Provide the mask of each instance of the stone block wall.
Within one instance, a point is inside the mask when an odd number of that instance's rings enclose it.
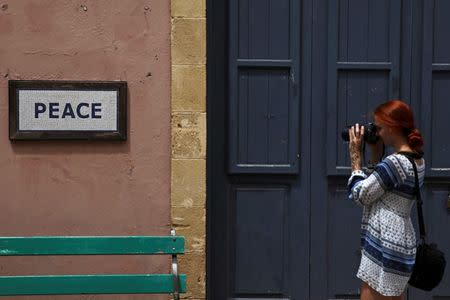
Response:
[[[178,234],[186,236],[186,254],[180,257],[180,271],[188,276],[188,293],[183,296],[190,299],[205,299],[206,275],[205,265],[206,261],[206,188],[206,0],[171,0],[172,27],[171,38],[171,108],[172,148],[171,171],[171,204],[172,226],[176,229]]]

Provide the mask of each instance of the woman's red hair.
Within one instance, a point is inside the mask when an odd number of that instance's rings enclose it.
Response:
[[[420,131],[416,128],[414,120],[413,113],[411,109],[407,104],[400,100],[391,100],[380,105],[375,109],[374,114],[380,122],[390,128],[397,129],[401,130],[406,138],[409,145],[413,150],[417,152],[421,152],[424,142]]]

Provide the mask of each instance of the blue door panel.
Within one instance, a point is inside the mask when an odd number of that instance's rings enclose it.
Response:
[[[450,19],[448,15],[450,11],[450,1],[438,1],[434,1],[433,18],[434,22],[433,27],[433,52],[432,65],[433,63],[432,84],[431,115],[432,124],[431,125],[431,133],[429,141],[432,145],[431,158],[429,166],[431,170],[450,170],[450,148],[448,140],[442,137],[442,129],[446,129],[450,128],[450,104],[449,100],[450,84],[450,41],[448,33],[450,26]]]
[[[277,70],[245,69],[241,69],[239,75],[238,122],[237,126],[238,128],[239,143],[237,144],[239,157],[238,156],[238,166],[247,166],[267,164],[289,165],[289,94],[289,71]]]
[[[445,0],[434,0],[429,2],[434,2],[433,18],[433,63],[444,63],[448,64],[450,61],[450,42],[449,38],[448,31],[450,27],[450,20],[449,16],[450,8],[450,2]]]
[[[338,57],[340,61],[361,61],[384,62],[390,61],[390,37],[392,26],[389,22],[386,22],[386,16],[390,16],[391,8],[390,2],[397,2],[399,1],[379,0],[342,0],[337,2],[339,11],[338,21],[339,25],[339,38],[338,42],[339,52]],[[397,4],[392,3],[393,7]]]
[[[416,57],[420,56],[422,65],[417,68],[417,72],[421,75],[416,77],[418,82],[421,104],[415,111],[421,114],[420,125],[425,138],[425,156],[427,160],[427,166],[426,175],[431,178],[430,182],[427,186],[427,191],[424,204],[426,227],[429,236],[429,240],[437,242],[440,248],[446,252],[447,257],[450,257],[450,240],[446,231],[450,223],[449,201],[450,197],[450,165],[449,161],[450,147],[448,138],[444,138],[449,127],[450,102],[448,101],[450,78],[450,41],[448,37],[450,3],[442,0],[434,0],[430,1],[419,1],[418,5],[423,19],[420,27],[423,37],[420,45],[421,51]],[[424,293],[414,289],[410,294],[412,300],[425,299],[450,299],[449,272],[446,272],[443,282],[438,288],[430,293]]]
[[[328,20],[328,35],[329,39],[328,50],[327,117],[327,175],[341,175],[348,174],[349,166],[345,148],[340,139],[340,133],[344,125],[357,122],[365,123],[371,120],[370,109],[389,98],[398,98],[400,94],[400,60],[402,53],[401,41],[402,22],[402,15],[405,11],[400,0],[390,1],[356,0],[327,1],[329,7]]]
[[[300,62],[300,1],[288,0],[233,0],[229,2],[230,16],[229,72],[228,133],[228,170],[230,174],[298,174],[299,142],[299,107],[300,96],[299,92]]]
[[[449,128],[450,122],[448,117],[450,113],[450,104],[448,100],[450,77],[450,42],[448,38],[448,30],[450,23],[448,16],[448,10],[450,7],[448,1],[424,1],[421,5],[423,16],[422,62],[420,86],[421,90],[421,105],[419,110],[421,114],[421,126],[425,140],[425,156],[428,161],[426,175],[436,178],[450,178],[450,165],[448,157],[450,153],[448,139],[442,138],[442,132]]]
[[[425,201],[426,201],[424,214],[427,221],[427,226],[426,228],[428,237],[428,241],[437,243],[440,249],[444,250],[448,262],[450,259],[450,237],[447,230],[450,226],[450,209],[449,205],[450,187],[450,183],[447,182],[443,184],[435,183],[428,186]],[[432,299],[446,299],[444,298],[450,299],[450,271],[447,269],[441,285],[428,296],[432,296]]]
[[[360,218],[355,217],[355,204],[348,200],[346,185],[331,185],[328,191],[327,207],[330,213],[327,225],[328,238],[326,247],[328,254],[327,264],[328,270],[327,276],[328,290],[327,292],[335,298],[344,298],[357,297],[359,294],[359,281],[355,276],[361,255],[359,250],[360,244]],[[360,213],[358,208],[356,213]]]
[[[371,109],[381,103],[388,99],[389,79],[389,72],[380,70],[365,71],[361,70],[343,70],[338,73],[337,96],[337,113],[335,117],[337,121],[335,128],[331,129],[336,135],[336,144],[335,148],[337,153],[337,164],[336,169],[343,171],[348,171],[350,165],[348,151],[348,144],[341,140],[340,133],[345,126],[352,124],[359,123],[363,124],[371,119]],[[333,128],[333,123],[328,125]]]
[[[303,20],[302,1],[294,0],[229,0],[228,88],[226,98],[228,108],[226,122],[227,144],[226,171],[228,192],[226,198],[229,213],[226,226],[228,246],[226,277],[228,281],[223,288],[227,291],[223,297],[230,299],[286,299],[308,294],[308,243],[309,237],[306,189],[302,189],[303,183],[296,179],[301,171],[306,175],[307,167],[301,170],[299,165],[301,129],[307,133],[307,128],[300,129],[300,122],[302,64],[300,58],[302,24]],[[290,218],[291,210],[295,212],[295,218]]]
[[[235,247],[235,267],[234,294],[242,296],[259,294],[270,295],[282,295],[285,291],[285,257],[286,207],[288,199],[288,187],[278,187],[236,186],[235,191]]]
[[[291,57],[290,50],[291,39],[290,32],[290,0],[240,0],[238,4],[238,58],[243,59],[288,59]]]
[[[431,131],[431,135],[426,142],[432,144],[429,163],[428,161],[430,169],[439,171],[440,170],[450,170],[450,149],[449,136],[445,137],[443,136],[443,132],[448,132],[450,128],[450,103],[449,99],[450,93],[450,71],[445,72],[433,72],[432,91],[432,98],[430,102],[431,110]]]

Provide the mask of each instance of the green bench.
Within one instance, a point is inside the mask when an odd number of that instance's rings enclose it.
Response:
[[[54,236],[50,237],[0,237],[0,256],[30,256],[69,255],[172,255],[172,274],[123,274],[63,275],[4,276],[0,276],[0,296],[33,295],[68,295],[91,294],[173,294],[174,299],[179,299],[179,293],[186,293],[186,275],[177,273],[177,254],[183,254],[185,241],[183,236],[175,236],[173,231],[171,236],[103,236],[81,237]]]

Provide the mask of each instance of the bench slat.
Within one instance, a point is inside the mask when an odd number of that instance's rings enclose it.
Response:
[[[174,292],[173,276],[169,274],[129,274],[125,275],[56,275],[34,276],[0,276],[0,296],[25,295],[52,295],[97,294],[164,294]],[[179,289],[180,293],[186,293],[186,275],[181,273]]]
[[[111,255],[134,254],[138,255],[145,254],[184,254],[184,237],[180,236],[80,236],[54,236],[50,237],[42,236],[34,237],[0,237],[0,256],[40,255]]]

